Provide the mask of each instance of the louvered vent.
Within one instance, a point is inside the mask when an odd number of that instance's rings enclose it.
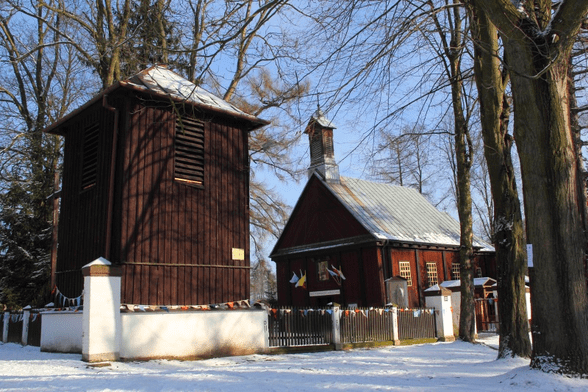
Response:
[[[82,170],[81,189],[84,190],[88,189],[96,185],[97,177],[98,157],[99,135],[99,123],[89,125],[85,128],[84,133],[83,153]]]
[[[321,160],[323,156],[323,148],[322,144],[321,135],[318,131],[313,133],[310,145],[311,163],[312,164]]]
[[[191,185],[202,186],[204,177],[204,126],[203,122],[189,118],[179,118],[176,122],[175,153],[175,180]]]
[[[325,130],[324,133],[324,146],[325,150],[324,152],[326,157],[333,158],[334,156],[333,139],[332,130]]]

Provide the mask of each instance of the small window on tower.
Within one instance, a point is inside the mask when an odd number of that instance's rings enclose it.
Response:
[[[317,160],[318,160],[322,157],[323,153],[323,146],[321,138],[321,133],[316,131],[312,134],[310,145],[311,153],[311,162]]]
[[[87,126],[84,130],[84,137],[82,153],[82,161],[81,190],[85,190],[91,188],[96,185],[97,180],[98,166],[99,128],[99,123],[95,123]]]
[[[204,122],[189,118],[178,118],[176,122],[174,173],[174,179],[179,182],[189,185],[202,187],[204,178]]]
[[[324,141],[325,155],[327,157],[333,158],[334,157],[333,136],[333,131],[331,130],[324,130],[323,137]]]

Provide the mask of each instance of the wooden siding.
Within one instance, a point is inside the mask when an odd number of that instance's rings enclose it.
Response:
[[[317,255],[317,251],[301,254],[290,259],[282,258],[276,261],[278,289],[278,302],[280,306],[321,306],[326,302],[333,301],[345,306],[356,304],[360,306],[381,306],[385,304],[386,296],[384,281],[384,270],[395,277],[400,276],[399,262],[409,262],[413,285],[408,287],[408,307],[413,308],[424,307],[424,290],[428,288],[426,263],[433,263],[437,266],[438,284],[451,279],[451,264],[460,262],[458,250],[420,249],[401,247],[389,247],[390,257],[386,256],[382,259],[382,254],[387,255],[387,250],[382,253],[382,247],[370,246],[324,251]],[[318,281],[315,261],[326,258],[327,256],[336,267],[340,266],[346,278],[339,287],[333,279],[323,282]],[[490,254],[476,255],[475,263],[482,265],[483,272],[490,271],[494,265],[494,257]],[[307,289],[297,288],[289,282],[294,271],[300,277],[300,270],[307,272]],[[309,297],[309,291],[334,290],[339,289],[341,294],[337,296],[328,296],[325,300]],[[483,275],[491,277],[496,275]]]
[[[202,186],[197,187],[174,180],[174,157],[175,113],[168,101],[159,103],[147,96],[138,97],[120,89],[108,97],[108,102],[120,111],[117,143],[112,228],[107,227],[108,196],[115,113],[102,107],[102,102],[98,102],[59,127],[66,136],[57,271],[57,284],[61,292],[68,297],[77,297],[83,289],[82,266],[106,253],[106,234],[111,230],[110,262],[123,265],[122,303],[157,305],[183,305],[221,303],[249,298],[249,181],[247,124],[191,111],[183,114],[204,121],[204,180]],[[97,184],[81,192],[83,128],[96,121],[100,123]],[[233,260],[232,248],[244,249],[244,260]]]
[[[174,136],[176,120],[174,112],[168,107],[145,106],[138,100],[133,102],[125,131],[121,136],[120,142],[124,147],[121,182],[122,196],[119,208],[121,212],[120,230],[121,246],[118,260],[124,267],[122,298],[123,303],[160,304],[196,304],[219,303],[249,298],[249,259],[247,133],[234,124],[200,116],[204,121],[204,187],[196,187],[174,180]],[[245,249],[245,260],[232,260],[232,248]]]
[[[369,233],[322,183],[316,177],[312,177],[300,198],[300,202],[296,206],[274,250],[297,246],[311,244],[369,234]]]
[[[399,262],[404,261],[409,262],[412,281],[413,285],[408,287],[408,306],[411,308],[415,308],[419,307],[419,288],[417,276],[417,267],[415,255],[415,251],[412,249],[403,249],[391,248],[391,257],[393,276],[400,276]]]
[[[362,303],[358,306],[380,306],[386,302],[381,254],[378,248],[374,246],[375,247],[363,248],[361,254],[363,270],[363,275],[366,283],[365,286],[365,295]]]
[[[81,267],[104,254],[105,244],[107,200],[110,153],[109,147],[112,140],[112,131],[114,124],[114,117],[112,113],[102,108],[101,103],[97,103],[89,108],[81,115],[76,117],[62,126],[66,135],[64,154],[64,165],[62,181],[62,194],[58,236],[59,240],[58,255],[56,270],[56,285],[65,296],[73,298],[79,296],[83,289],[83,278],[81,272]],[[94,124],[99,124],[100,130],[97,157],[96,185],[82,191],[82,168],[84,136],[84,129]]]
[[[360,251],[356,249],[352,249],[341,253],[341,265],[342,271],[346,278],[346,279],[342,284],[343,299],[341,304],[345,306],[355,303],[359,305],[364,292],[364,286],[365,282],[363,278],[363,272],[361,268]]]

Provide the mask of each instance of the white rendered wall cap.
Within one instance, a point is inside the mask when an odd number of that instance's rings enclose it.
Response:
[[[82,268],[85,268],[93,266],[101,265],[110,266],[111,264],[112,263],[102,257],[100,257],[95,260],[83,266]]]

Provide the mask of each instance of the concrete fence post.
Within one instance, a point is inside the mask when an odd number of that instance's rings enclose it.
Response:
[[[400,345],[399,334],[398,310],[398,308],[397,307],[393,307],[392,310],[392,314],[393,332],[392,330],[393,338],[393,344],[396,345]]]
[[[26,309],[23,309],[23,321],[21,337],[21,345],[25,346],[28,345],[29,322],[30,320],[30,308],[28,309],[24,308]]]
[[[121,321],[120,309],[122,268],[114,266],[107,260],[103,258],[99,258],[81,268],[84,279],[84,294],[82,334],[82,360],[89,362],[111,361],[120,359]]]
[[[335,305],[332,309],[332,343],[335,350],[342,350],[341,335],[340,314],[341,316],[340,308]]]
[[[426,307],[435,309],[435,318],[437,333],[437,337],[439,341],[454,341],[455,339],[453,328],[453,323],[451,291],[436,285],[424,291],[425,293]]]
[[[8,335],[10,319],[10,313],[11,312],[7,311],[3,313],[3,323],[2,340],[3,344],[8,342]]]

